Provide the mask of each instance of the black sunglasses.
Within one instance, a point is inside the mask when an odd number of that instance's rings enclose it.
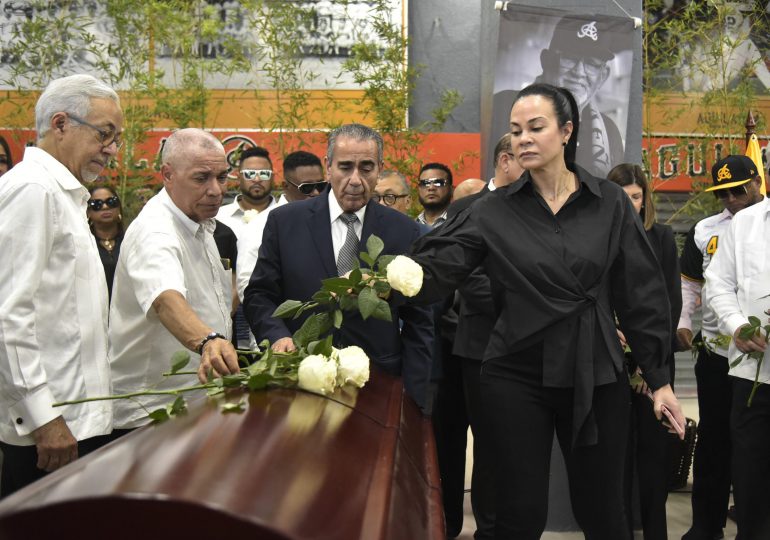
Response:
[[[429,178],[427,179],[423,179],[418,181],[419,187],[425,187],[434,186],[438,188],[443,188],[448,184],[448,180],[443,178]]]
[[[738,198],[747,195],[748,192],[744,184],[737,186],[715,190],[714,193],[717,199],[724,199],[728,198],[728,194],[731,194],[734,198]]]
[[[88,201],[89,208],[95,211],[99,211],[106,204],[108,208],[116,208],[120,206],[120,200],[118,196],[112,196],[104,200],[98,199],[92,199]]]
[[[297,184],[288,179],[289,178],[283,177],[287,182],[298,189],[303,195],[309,195],[313,193],[313,191],[321,192],[325,189],[329,182],[324,181],[308,182]]]

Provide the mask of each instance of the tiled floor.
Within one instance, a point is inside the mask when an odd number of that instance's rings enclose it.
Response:
[[[670,540],[679,540],[684,533],[688,530],[691,524],[690,489],[690,483],[686,488],[680,492],[669,493],[667,511],[668,536]],[[466,487],[464,527],[458,540],[472,540],[475,527],[473,515],[470,508],[469,495],[467,491],[470,485],[470,465],[472,461],[471,445],[470,440],[468,446],[469,450],[466,471]],[[581,532],[545,532],[541,538],[545,540],[575,540],[585,538]],[[693,398],[682,398],[681,402],[686,416],[698,420],[697,401]],[[725,540],[734,540],[736,533],[735,524],[728,519],[725,535]],[[640,531],[635,534],[635,539],[642,540],[642,535]]]

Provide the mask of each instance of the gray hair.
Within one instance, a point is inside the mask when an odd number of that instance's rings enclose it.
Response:
[[[116,92],[106,84],[90,75],[84,74],[78,74],[57,79],[50,81],[38,100],[35,107],[35,118],[38,141],[50,130],[51,118],[59,112],[65,112],[85,119],[90,112],[92,98],[111,99],[119,105],[120,101]]]
[[[162,163],[174,165],[179,159],[184,159],[187,152],[199,149],[211,150],[215,149],[224,151],[223,145],[215,136],[208,132],[198,128],[184,128],[174,131],[165,141],[162,149],[161,158]]]
[[[348,137],[360,141],[375,140],[377,147],[377,159],[378,163],[382,163],[383,159],[383,147],[384,145],[382,137],[377,131],[367,126],[360,124],[354,123],[343,125],[335,129],[329,134],[326,157],[330,164],[333,160],[333,149],[338,138],[341,137]]]
[[[380,180],[391,177],[397,177],[402,185],[404,194],[408,194],[410,191],[410,187],[408,182],[406,178],[403,174],[398,171],[394,170],[388,170],[381,173],[378,180]]]

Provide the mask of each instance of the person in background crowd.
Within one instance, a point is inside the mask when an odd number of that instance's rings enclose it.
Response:
[[[711,540],[723,538],[723,529],[726,523],[731,481],[730,474],[731,453],[730,432],[730,409],[732,401],[732,388],[728,374],[727,346],[717,339],[719,332],[716,316],[707,304],[702,306],[701,332],[693,338],[692,317],[700,303],[704,280],[704,273],[718,249],[720,237],[726,230],[736,213],[762,200],[759,177],[751,159],[745,156],[729,156],[712,166],[713,186],[706,191],[712,191],[725,208],[721,213],[702,219],[693,226],[686,238],[680,260],[682,280],[682,312],[677,331],[677,339],[682,350],[690,350],[694,342],[698,349],[695,368],[699,413],[699,423],[694,456],[692,498],[692,527],[681,539],[686,540]]]
[[[405,176],[397,171],[383,171],[378,180],[371,198],[376,202],[392,208],[407,215],[412,201],[408,182]]]
[[[418,184],[418,200],[425,210],[417,216],[417,222],[435,228],[446,220],[446,211],[452,199],[453,187],[452,171],[445,165],[440,163],[427,163],[420,169]]]
[[[473,178],[469,178],[464,180],[454,188],[453,193],[452,202],[455,202],[461,199],[479,192],[486,186],[486,182],[480,179]]]
[[[264,230],[268,215],[274,209],[289,203],[315,197],[324,191],[329,183],[325,180],[321,160],[314,154],[304,151],[296,151],[285,156],[283,164],[283,192],[277,203],[264,211],[249,223],[244,233],[238,242],[239,257],[237,267],[237,289],[239,297],[243,300],[244,290],[248,284],[257,261],[259,249],[262,243]]]
[[[574,162],[579,130],[579,110],[569,90],[535,83],[519,92],[511,112],[511,151],[526,172],[517,182],[478,199],[472,206],[414,244],[412,256],[424,269],[423,288],[413,302],[434,302],[459,286],[482,263],[489,275],[497,317],[484,356],[484,368],[480,376],[483,413],[489,423],[496,491],[495,538],[525,540],[540,538],[546,523],[551,446],[555,430],[567,467],[573,512],[587,538],[598,540],[625,540],[631,538],[624,512],[622,484],[629,412],[628,387],[623,354],[615,329],[616,315],[654,395],[656,417],[661,417],[664,404],[680,424],[685,420],[669,382],[668,358],[672,333],[666,288],[644,230],[624,191],[613,183],[592,176]]]
[[[173,354],[182,347],[194,352],[194,361],[199,361],[198,380],[205,381],[211,374],[222,375],[239,371],[237,355],[230,341],[231,275],[222,264],[213,236],[215,220],[226,186],[228,169],[223,146],[214,136],[200,129],[189,128],[176,131],[167,139],[162,152],[161,173],[165,187],[148,202],[127,230],[116,272],[110,316],[110,358],[114,394],[135,392],[150,385],[159,390],[175,388],[195,381],[195,375],[180,375],[170,378],[163,377]],[[173,396],[147,396],[130,400],[117,400],[114,405],[114,437],[148,423],[147,412],[173,401]]]
[[[238,174],[239,180],[240,193],[232,203],[221,207],[217,214],[216,219],[229,227],[240,240],[242,230],[250,220],[250,214],[245,213],[250,210],[261,212],[277,204],[277,200],[272,196],[273,187],[273,167],[269,152],[264,147],[250,147],[243,150],[240,157]]]
[[[3,453],[2,476],[2,497],[11,493],[104,444],[112,427],[112,407],[109,402],[99,401],[53,408],[54,403],[107,395],[111,392],[107,349],[108,293],[99,254],[85,216],[89,194],[84,185],[95,181],[109,160],[115,157],[121,144],[123,116],[118,96],[113,89],[89,75],[76,75],[52,80],[40,96],[35,107],[37,146],[25,148],[23,160],[5,175],[0,185],[0,249],[4,261],[0,268],[0,408],[4,413],[0,423],[0,447]]]
[[[668,492],[669,440],[672,436],[655,418],[652,409],[652,404],[646,395],[647,387],[639,367],[634,361],[633,352],[627,356],[629,363],[629,373],[632,377],[631,410],[627,464],[625,479],[626,497],[626,509],[630,530],[633,526],[632,487],[638,481],[642,525],[645,540],[667,540],[666,503]],[[615,166],[606,177],[623,188],[642,220],[648,238],[663,271],[663,276],[666,282],[672,322],[671,335],[675,339],[675,324],[679,319],[681,311],[681,281],[678,260],[678,252],[672,229],[666,225],[656,223],[652,194],[642,169],[637,165],[626,163]],[[668,359],[670,379],[673,388],[674,376],[674,348],[677,344],[673,343]],[[624,329],[620,327],[621,345],[625,346]]]
[[[476,523],[475,540],[493,539],[495,526],[495,491],[492,447],[489,442],[489,429],[482,411],[480,377],[482,360],[495,320],[495,310],[489,278],[483,265],[473,271],[456,292],[457,325],[452,352],[457,361],[444,369],[449,389],[445,394],[455,406],[456,429],[467,429],[469,423],[473,433],[473,468],[471,482],[471,504]],[[495,175],[478,193],[453,202],[447,211],[450,218],[468,208],[481,197],[506,186],[517,180],[524,171],[511,154],[511,137],[510,132],[500,138],[494,148]],[[464,461],[467,441],[459,439],[455,450],[456,462]],[[463,184],[454,189],[455,199]],[[458,400],[456,395],[464,395],[464,400]]]
[[[749,317],[757,317],[764,327],[770,308],[770,285],[768,259],[770,252],[770,228],[768,221],[770,206],[766,198],[736,214],[721,237],[719,248],[705,272],[704,303],[716,315],[720,332],[733,338],[728,353],[730,365],[728,378],[732,388],[730,420],[732,449],[732,480],[737,522],[737,538],[741,540],[764,540],[770,537],[770,513],[767,508],[770,497],[770,366],[765,332],[756,333],[747,339],[740,334],[749,323]],[[753,162],[744,156],[730,156],[715,166],[719,170],[726,166],[731,178],[721,177],[739,184],[728,189],[747,185],[738,182],[747,177],[752,184],[758,179]],[[755,354],[754,358],[746,356],[738,362],[742,355]],[[754,389],[755,378],[760,384]]]
[[[370,200],[382,166],[383,142],[381,135],[372,129],[359,124],[346,124],[330,132],[325,163],[330,186],[318,197],[285,205],[269,213],[256,266],[244,294],[244,311],[257,340],[268,339],[277,353],[296,349],[291,335],[304,323],[305,315],[295,319],[281,319],[272,316],[277,306],[287,299],[306,301],[318,290],[322,279],[344,275],[352,269],[358,253],[365,250],[366,241],[373,233],[384,242],[383,254],[404,254],[420,233],[417,223],[399,213],[386,209]],[[392,309],[392,321],[364,319],[355,313],[346,312],[344,326],[334,333],[334,346],[358,345],[367,352],[373,365],[393,375],[403,375],[405,391],[425,412],[429,412],[429,383],[433,349],[433,320],[429,308],[402,306]]]
[[[12,157],[9,146],[5,138],[0,135],[0,177],[13,167],[13,162]]]
[[[111,301],[114,276],[124,232],[122,220],[122,209],[120,199],[113,188],[105,185],[96,185],[89,189],[90,198],[88,201],[87,216],[91,231],[95,238],[97,246],[104,270],[108,291],[108,297]]]

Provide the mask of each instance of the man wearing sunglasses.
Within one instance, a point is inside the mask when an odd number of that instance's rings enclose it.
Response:
[[[256,264],[266,222],[268,214],[273,210],[285,204],[310,198],[317,196],[325,190],[328,184],[324,179],[323,169],[321,161],[316,155],[305,151],[297,151],[287,155],[283,163],[283,192],[277,203],[264,211],[248,224],[242,236],[238,241],[238,252],[236,286],[241,302],[243,298],[243,294]]]
[[[220,221],[232,229],[239,239],[246,224],[249,221],[245,212],[251,210],[261,212],[277,204],[272,194],[274,188],[273,179],[273,167],[269,152],[264,148],[256,146],[247,148],[241,153],[238,172],[240,193],[232,203],[222,206],[216,217]]]
[[[371,234],[380,237],[384,244],[383,254],[395,255],[408,253],[411,243],[421,234],[418,225],[408,217],[374,202],[371,198],[383,161],[383,141],[381,135],[372,129],[359,124],[346,124],[330,132],[325,163],[330,186],[318,197],[285,205],[269,212],[256,266],[244,294],[244,311],[257,340],[269,339],[275,352],[284,352],[296,349],[291,335],[305,322],[306,313],[295,320],[273,318],[275,308],[288,298],[307,302],[319,288],[323,279],[344,275],[352,269],[359,252],[366,251],[366,243]],[[365,319],[353,312],[345,312],[343,328],[332,332],[336,348],[357,344],[366,351],[374,366],[394,375],[402,375],[406,392],[424,410],[429,410],[428,392],[433,346],[433,321],[429,308],[402,305],[391,307],[391,321]]]
[[[446,165],[439,163],[427,163],[420,169],[418,184],[418,199],[424,210],[416,217],[417,222],[434,228],[447,220],[447,210],[451,202],[453,193],[452,172]]]
[[[93,402],[54,408],[53,403],[105,395],[111,393],[107,346],[107,286],[97,247],[85,217],[89,194],[84,185],[96,179],[120,148],[123,116],[117,94],[108,86],[89,75],[76,75],[51,81],[38,100],[35,111],[37,146],[26,148],[21,163],[4,175],[0,187],[0,252],[4,253],[0,271],[0,411],[0,443],[4,456],[2,474],[3,497],[107,442],[112,425],[112,405],[108,402]]]
[[[705,191],[713,192],[725,208],[721,213],[702,219],[688,233],[680,260],[682,279],[682,311],[677,332],[677,339],[680,350],[690,350],[694,341],[698,344],[698,354],[695,367],[700,421],[694,459],[692,502],[693,523],[691,528],[682,538],[692,540],[722,538],[728,508],[731,482],[730,469],[731,453],[729,417],[732,399],[727,346],[714,341],[719,334],[716,315],[710,307],[704,304],[702,310],[701,332],[693,338],[692,317],[701,302],[704,274],[719,246],[720,237],[726,232],[735,214],[761,201],[760,180],[756,166],[750,158],[740,155],[730,155],[716,163],[712,168],[713,185]]]

